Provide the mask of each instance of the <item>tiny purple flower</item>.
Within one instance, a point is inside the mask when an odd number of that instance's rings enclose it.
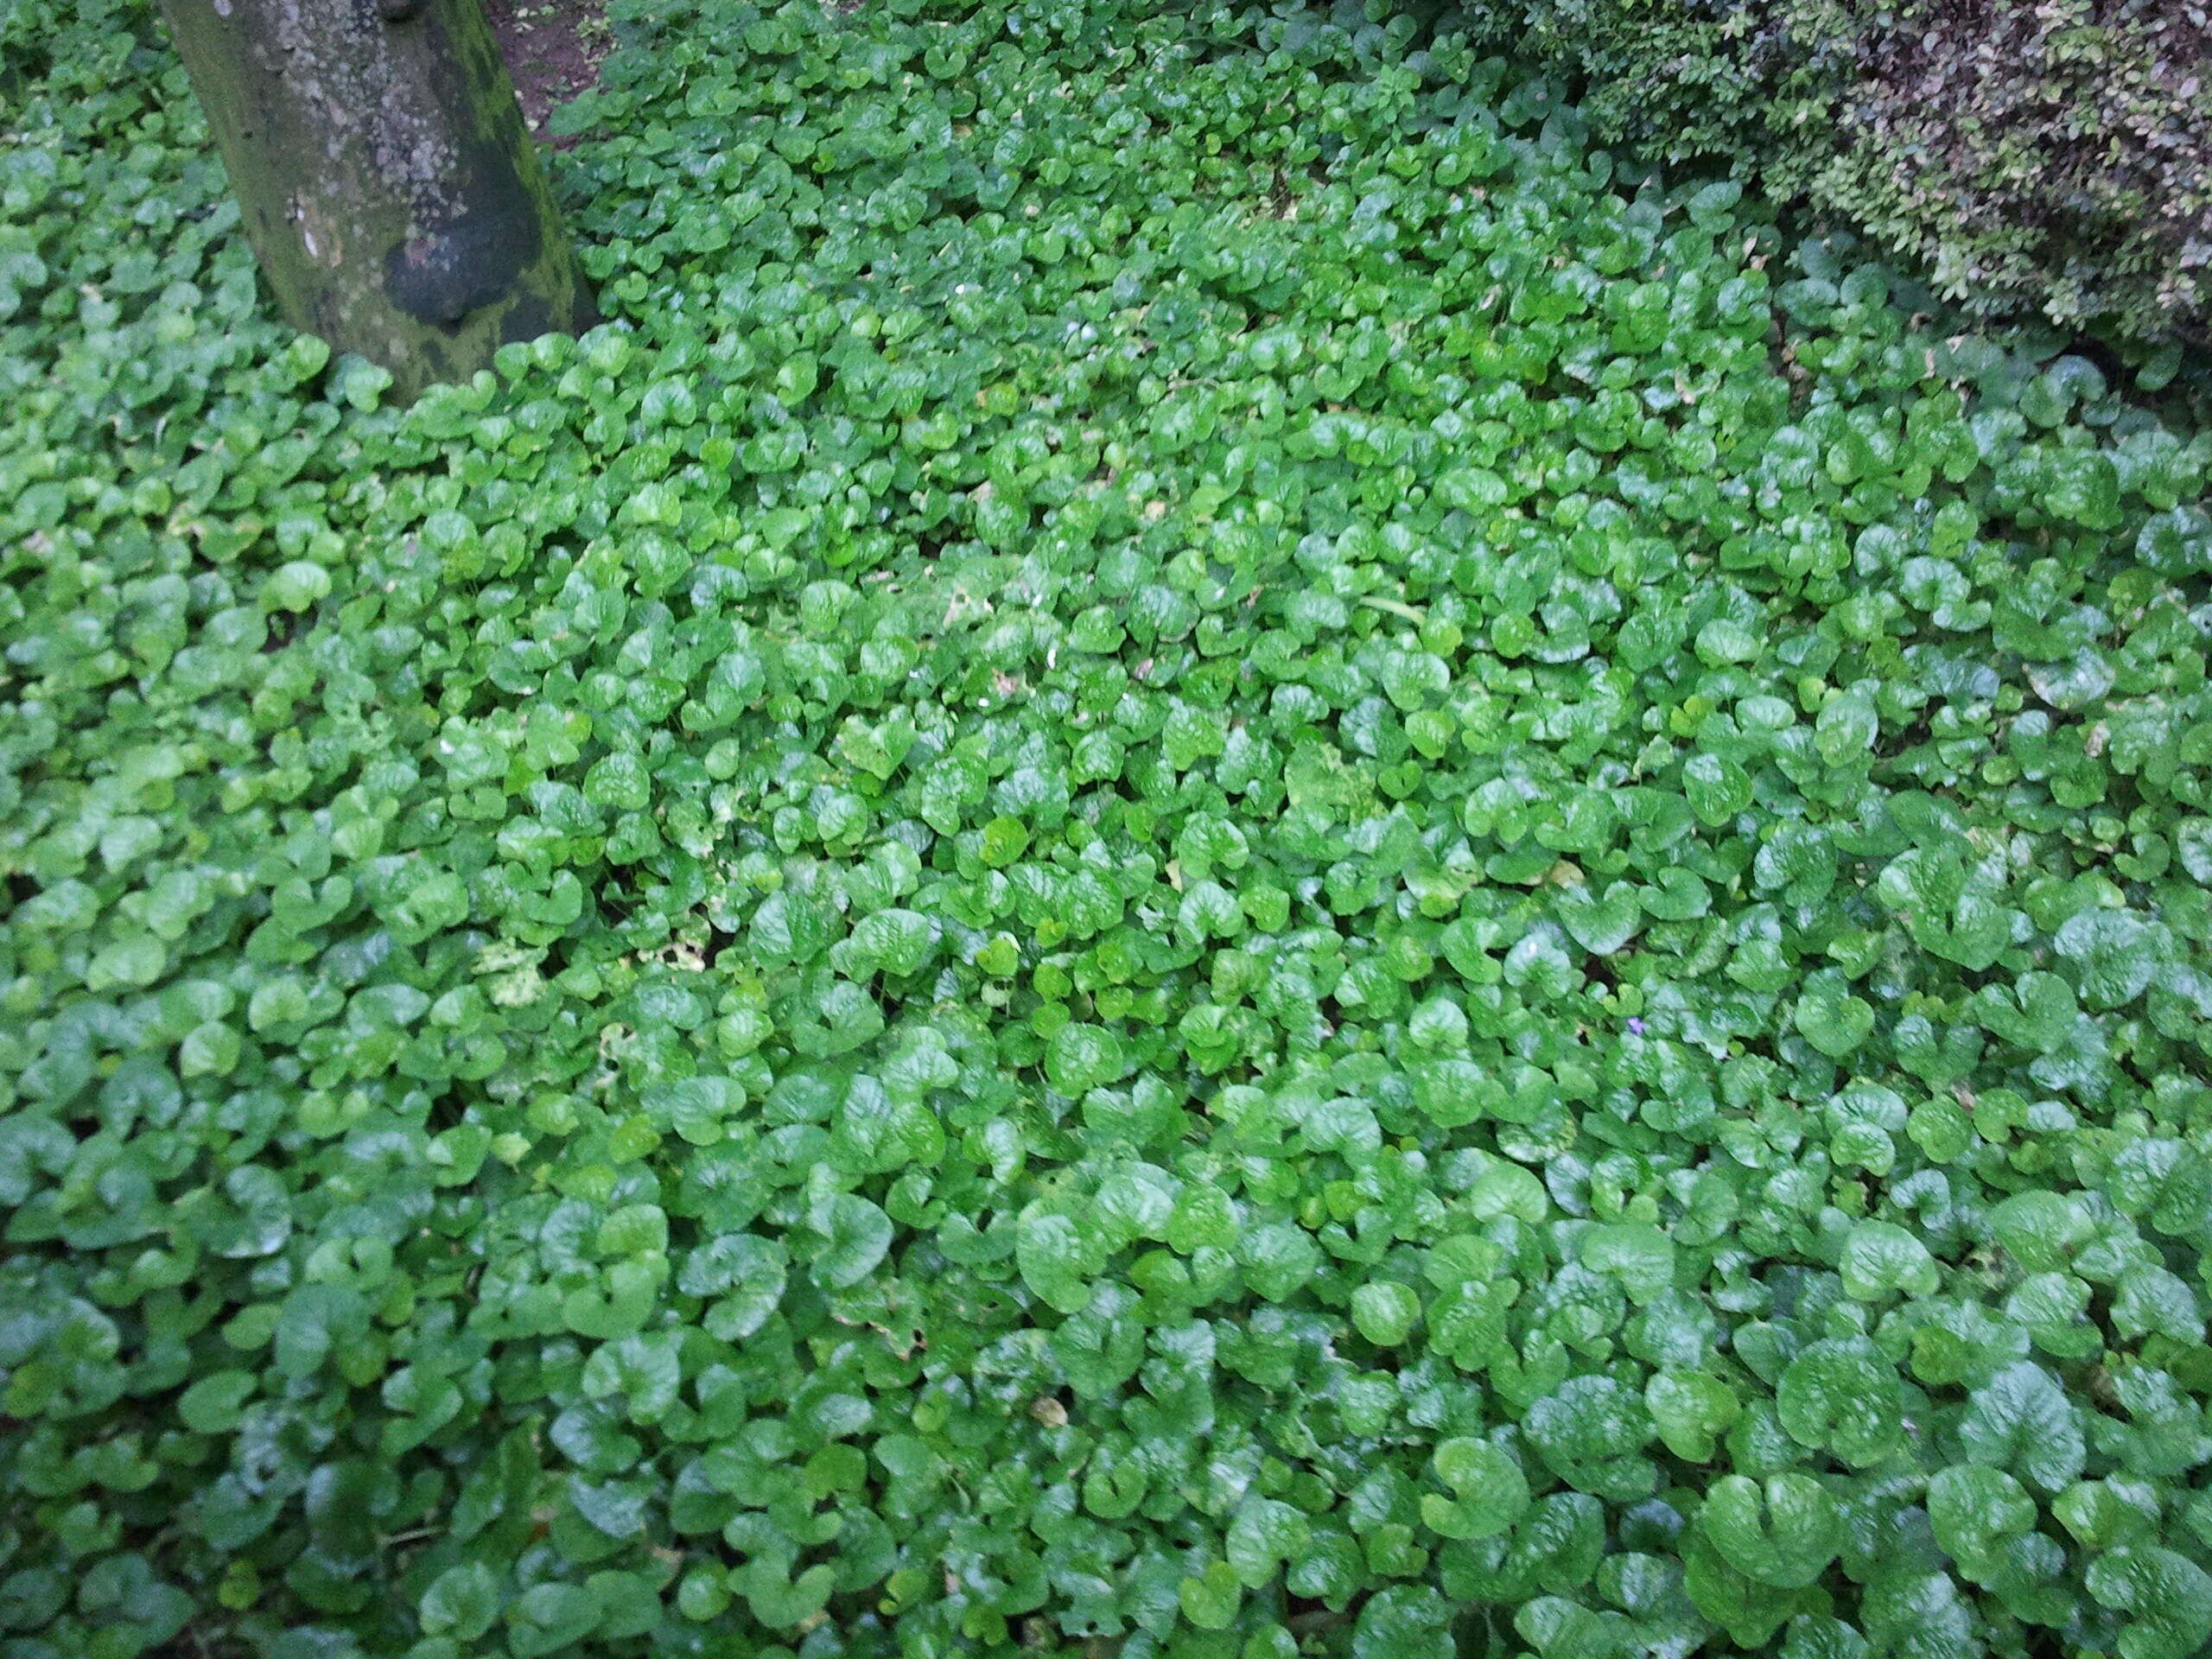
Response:
[[[1645,1033],[1646,1027],[1641,1018],[1631,1016],[1626,1024],[1630,1033],[1640,1037]]]

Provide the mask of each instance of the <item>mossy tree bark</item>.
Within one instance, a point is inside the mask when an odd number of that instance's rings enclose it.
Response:
[[[486,366],[501,342],[588,327],[596,318],[480,0],[163,0],[172,35],[221,152],[251,238],[288,321],[388,369],[401,398]]]

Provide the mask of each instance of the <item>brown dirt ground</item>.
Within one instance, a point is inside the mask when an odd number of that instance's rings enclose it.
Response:
[[[539,142],[559,149],[570,147],[576,140],[553,136],[544,129],[549,112],[595,83],[600,64],[613,46],[601,0],[487,0],[487,10],[497,41],[507,62],[526,121]]]

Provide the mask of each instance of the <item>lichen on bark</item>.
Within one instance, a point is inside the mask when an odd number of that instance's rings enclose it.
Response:
[[[282,310],[293,325],[385,366],[401,398],[487,365],[501,342],[587,327],[596,318],[480,0],[165,0],[165,14],[243,208],[245,223]]]

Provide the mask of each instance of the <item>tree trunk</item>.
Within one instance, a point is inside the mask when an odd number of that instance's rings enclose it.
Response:
[[[400,399],[488,365],[500,343],[588,327],[596,319],[480,0],[163,0],[173,37],[220,150],[252,242],[288,321],[390,370]]]

